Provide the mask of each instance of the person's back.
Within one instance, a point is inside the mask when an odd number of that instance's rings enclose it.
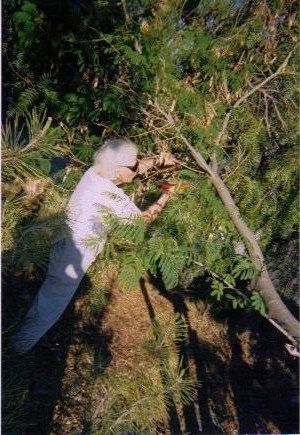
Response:
[[[36,343],[54,324],[62,314],[71,300],[85,273],[98,254],[103,249],[109,229],[105,220],[105,214],[111,213],[118,217],[127,221],[140,214],[146,222],[152,222],[160,212],[170,197],[170,193],[164,193],[157,202],[142,213],[124,192],[116,185],[130,182],[136,174],[131,168],[137,163],[137,146],[127,139],[115,139],[106,142],[102,148],[95,154],[93,166],[85,172],[70,198],[66,211],[68,230],[54,244],[51,252],[47,274],[45,280],[33,301],[32,305],[25,318],[21,328],[15,337],[14,346],[18,353],[24,353],[33,347]]]
[[[53,326],[67,307],[88,268],[103,248],[105,243],[108,229],[104,222],[104,213],[110,212],[121,218],[128,218],[140,214],[139,210],[124,192],[110,179],[100,174],[99,167],[105,166],[102,173],[106,174],[105,162],[100,161],[100,165],[95,164],[85,172],[70,198],[67,208],[67,225],[69,230],[62,234],[53,246],[50,257],[48,269],[45,280],[33,301],[32,305],[25,318],[21,328],[15,336],[14,347],[18,353],[25,353]],[[130,165],[137,155],[136,146],[129,142],[131,149],[131,155],[126,156],[123,151],[121,156],[125,165],[127,158]],[[97,242],[91,246],[88,242],[92,237]],[[113,162],[107,160],[106,164],[113,166]],[[114,155],[119,151],[114,145]],[[108,144],[104,148],[107,157]],[[128,142],[125,143],[128,150]],[[123,142],[119,140],[121,146]]]
[[[91,167],[83,176],[71,196],[68,205],[68,210],[69,226],[74,230],[80,230],[87,233],[93,232],[97,229],[97,225],[101,222],[101,208],[105,208],[121,218],[127,218],[131,215],[135,215],[140,214],[140,210],[136,206],[128,197],[125,193],[110,180],[99,175],[94,167]]]

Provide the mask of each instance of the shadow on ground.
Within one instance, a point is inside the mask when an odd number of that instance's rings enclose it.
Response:
[[[159,293],[171,303],[175,312],[184,316],[188,326],[188,341],[179,344],[178,350],[187,370],[199,383],[196,400],[191,405],[183,405],[180,413],[173,402],[169,408],[169,424],[171,434],[212,434],[225,433],[230,434],[287,433],[299,433],[297,392],[298,361],[292,359],[284,349],[285,340],[263,319],[254,312],[227,310],[218,311],[210,307],[210,317],[220,325],[220,339],[224,346],[223,353],[228,354],[225,359],[220,356],[220,342],[203,340],[201,331],[196,329],[191,316],[191,299],[195,300],[195,295],[183,290],[166,291],[158,280],[154,280],[155,287],[160,289]],[[73,300],[60,320],[47,334],[50,345],[45,347],[40,344],[25,358],[17,360],[9,350],[3,356],[3,371],[11,376],[12,382],[3,403],[5,407],[13,407],[12,399],[17,397],[21,406],[19,410],[24,416],[22,430],[23,435],[35,434],[74,433],[91,434],[91,389],[95,377],[103,373],[110,360],[109,346],[111,337],[101,333],[101,322],[104,312],[93,314],[84,298],[91,285],[86,275]],[[26,287],[31,289],[32,294],[38,289],[40,282],[26,281],[25,276],[11,276],[6,279],[7,291],[11,292],[4,303],[4,330],[9,331],[12,310],[25,311],[24,307],[13,303],[19,298],[18,289]],[[155,312],[147,293],[146,287],[141,286],[151,322],[155,322]],[[18,392],[12,390],[13,376],[22,377]],[[14,423],[6,422],[2,428],[4,433],[18,433],[10,430]]]
[[[286,340],[263,318],[257,312],[227,309],[221,310],[210,307],[209,315],[225,329],[220,334],[223,341],[225,352],[228,347],[228,356],[225,360],[219,356],[220,344],[201,339],[201,331],[195,330],[189,313],[190,299],[195,303],[201,301],[199,288],[190,293],[181,289],[166,291],[160,280],[152,279],[153,283],[162,295],[172,303],[175,312],[184,316],[188,326],[189,341],[180,345],[179,351],[188,371],[192,361],[195,368],[194,375],[199,383],[197,401],[185,407],[182,418],[183,433],[196,434],[216,434],[221,433],[234,434],[283,433],[290,434],[299,433],[298,394],[298,360],[292,358],[285,349]],[[203,315],[199,310],[199,316]]]
[[[75,431],[77,433],[89,433],[90,421],[90,396],[89,385],[93,386],[93,378],[103,372],[110,359],[109,350],[110,337],[102,335],[99,329],[103,312],[94,314],[83,299],[91,286],[88,276],[85,276],[73,299],[60,319],[46,334],[46,343],[43,339],[29,352],[23,356],[16,355],[11,347],[10,329],[15,327],[16,317],[10,314],[13,309],[18,313],[17,320],[25,314],[30,304],[28,298],[24,301],[20,296],[24,287],[33,295],[39,288],[40,282],[26,281],[25,275],[6,277],[6,287],[10,294],[3,304],[4,321],[3,329],[8,332],[8,338],[4,339],[3,346],[5,350],[2,355],[4,384],[3,399],[3,412],[8,411],[9,419],[1,421],[3,433],[21,433],[25,435],[39,434],[64,433]],[[76,416],[69,411],[76,408]],[[14,379],[18,392],[13,386]],[[15,411],[20,414],[15,417]]]

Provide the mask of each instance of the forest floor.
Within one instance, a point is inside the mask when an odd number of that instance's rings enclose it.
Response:
[[[234,311],[215,314],[213,310],[193,302],[189,296],[175,292],[160,292],[149,282],[143,281],[140,286],[130,293],[125,293],[114,287],[107,296],[107,304],[100,314],[93,310],[89,300],[86,281],[75,299],[56,326],[48,334],[48,345],[41,343],[33,350],[27,388],[24,392],[26,424],[21,434],[70,434],[74,435],[96,433],[95,427],[101,427],[101,411],[104,405],[105,395],[101,389],[101,376],[130,376],[141,372],[146,377],[157,376],[152,359],[144,350],[144,343],[151,336],[154,321],[168,318],[177,312],[185,317],[188,328],[188,339],[178,346],[179,357],[183,359],[191,377],[198,381],[197,398],[189,405],[177,405],[156,423],[156,428],[150,433],[163,434],[195,434],[199,433],[214,434],[294,434],[299,433],[298,421],[297,386],[298,362],[285,352],[283,339],[256,313]]]

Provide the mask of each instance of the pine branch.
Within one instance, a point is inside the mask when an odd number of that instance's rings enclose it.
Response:
[[[33,137],[29,143],[24,147],[17,150],[17,152],[13,152],[9,151],[7,153],[3,153],[3,161],[7,162],[8,161],[12,159],[14,159],[16,154],[23,154],[34,148],[45,136],[50,127],[53,118],[49,117],[45,125],[41,131]]]
[[[50,117],[49,116],[45,125],[41,131],[34,137],[32,139],[24,148],[20,149],[21,154],[22,153],[26,152],[30,149],[34,148],[38,142],[42,140],[45,136],[50,127],[52,122],[52,118]]]

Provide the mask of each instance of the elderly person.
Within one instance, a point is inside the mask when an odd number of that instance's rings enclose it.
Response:
[[[168,191],[162,194],[158,201],[142,213],[124,192],[117,186],[124,183],[130,183],[136,174],[144,174],[151,166],[158,165],[162,166],[173,164],[172,158],[166,154],[162,154],[157,158],[144,159],[137,165],[137,146],[127,139],[113,139],[105,142],[103,147],[95,154],[93,166],[87,170],[76,187],[68,203],[67,213],[69,233],[55,243],[51,252],[47,274],[45,280],[34,299],[21,328],[15,338],[14,347],[18,353],[24,353],[31,349],[57,321],[64,311],[71,300],[86,271],[104,247],[108,230],[105,224],[103,211],[109,211],[120,218],[129,219],[140,215],[148,222],[152,222],[157,216],[171,196],[171,192]],[[88,242],[92,237],[98,241],[96,247]],[[137,171],[132,170],[137,167]]]

